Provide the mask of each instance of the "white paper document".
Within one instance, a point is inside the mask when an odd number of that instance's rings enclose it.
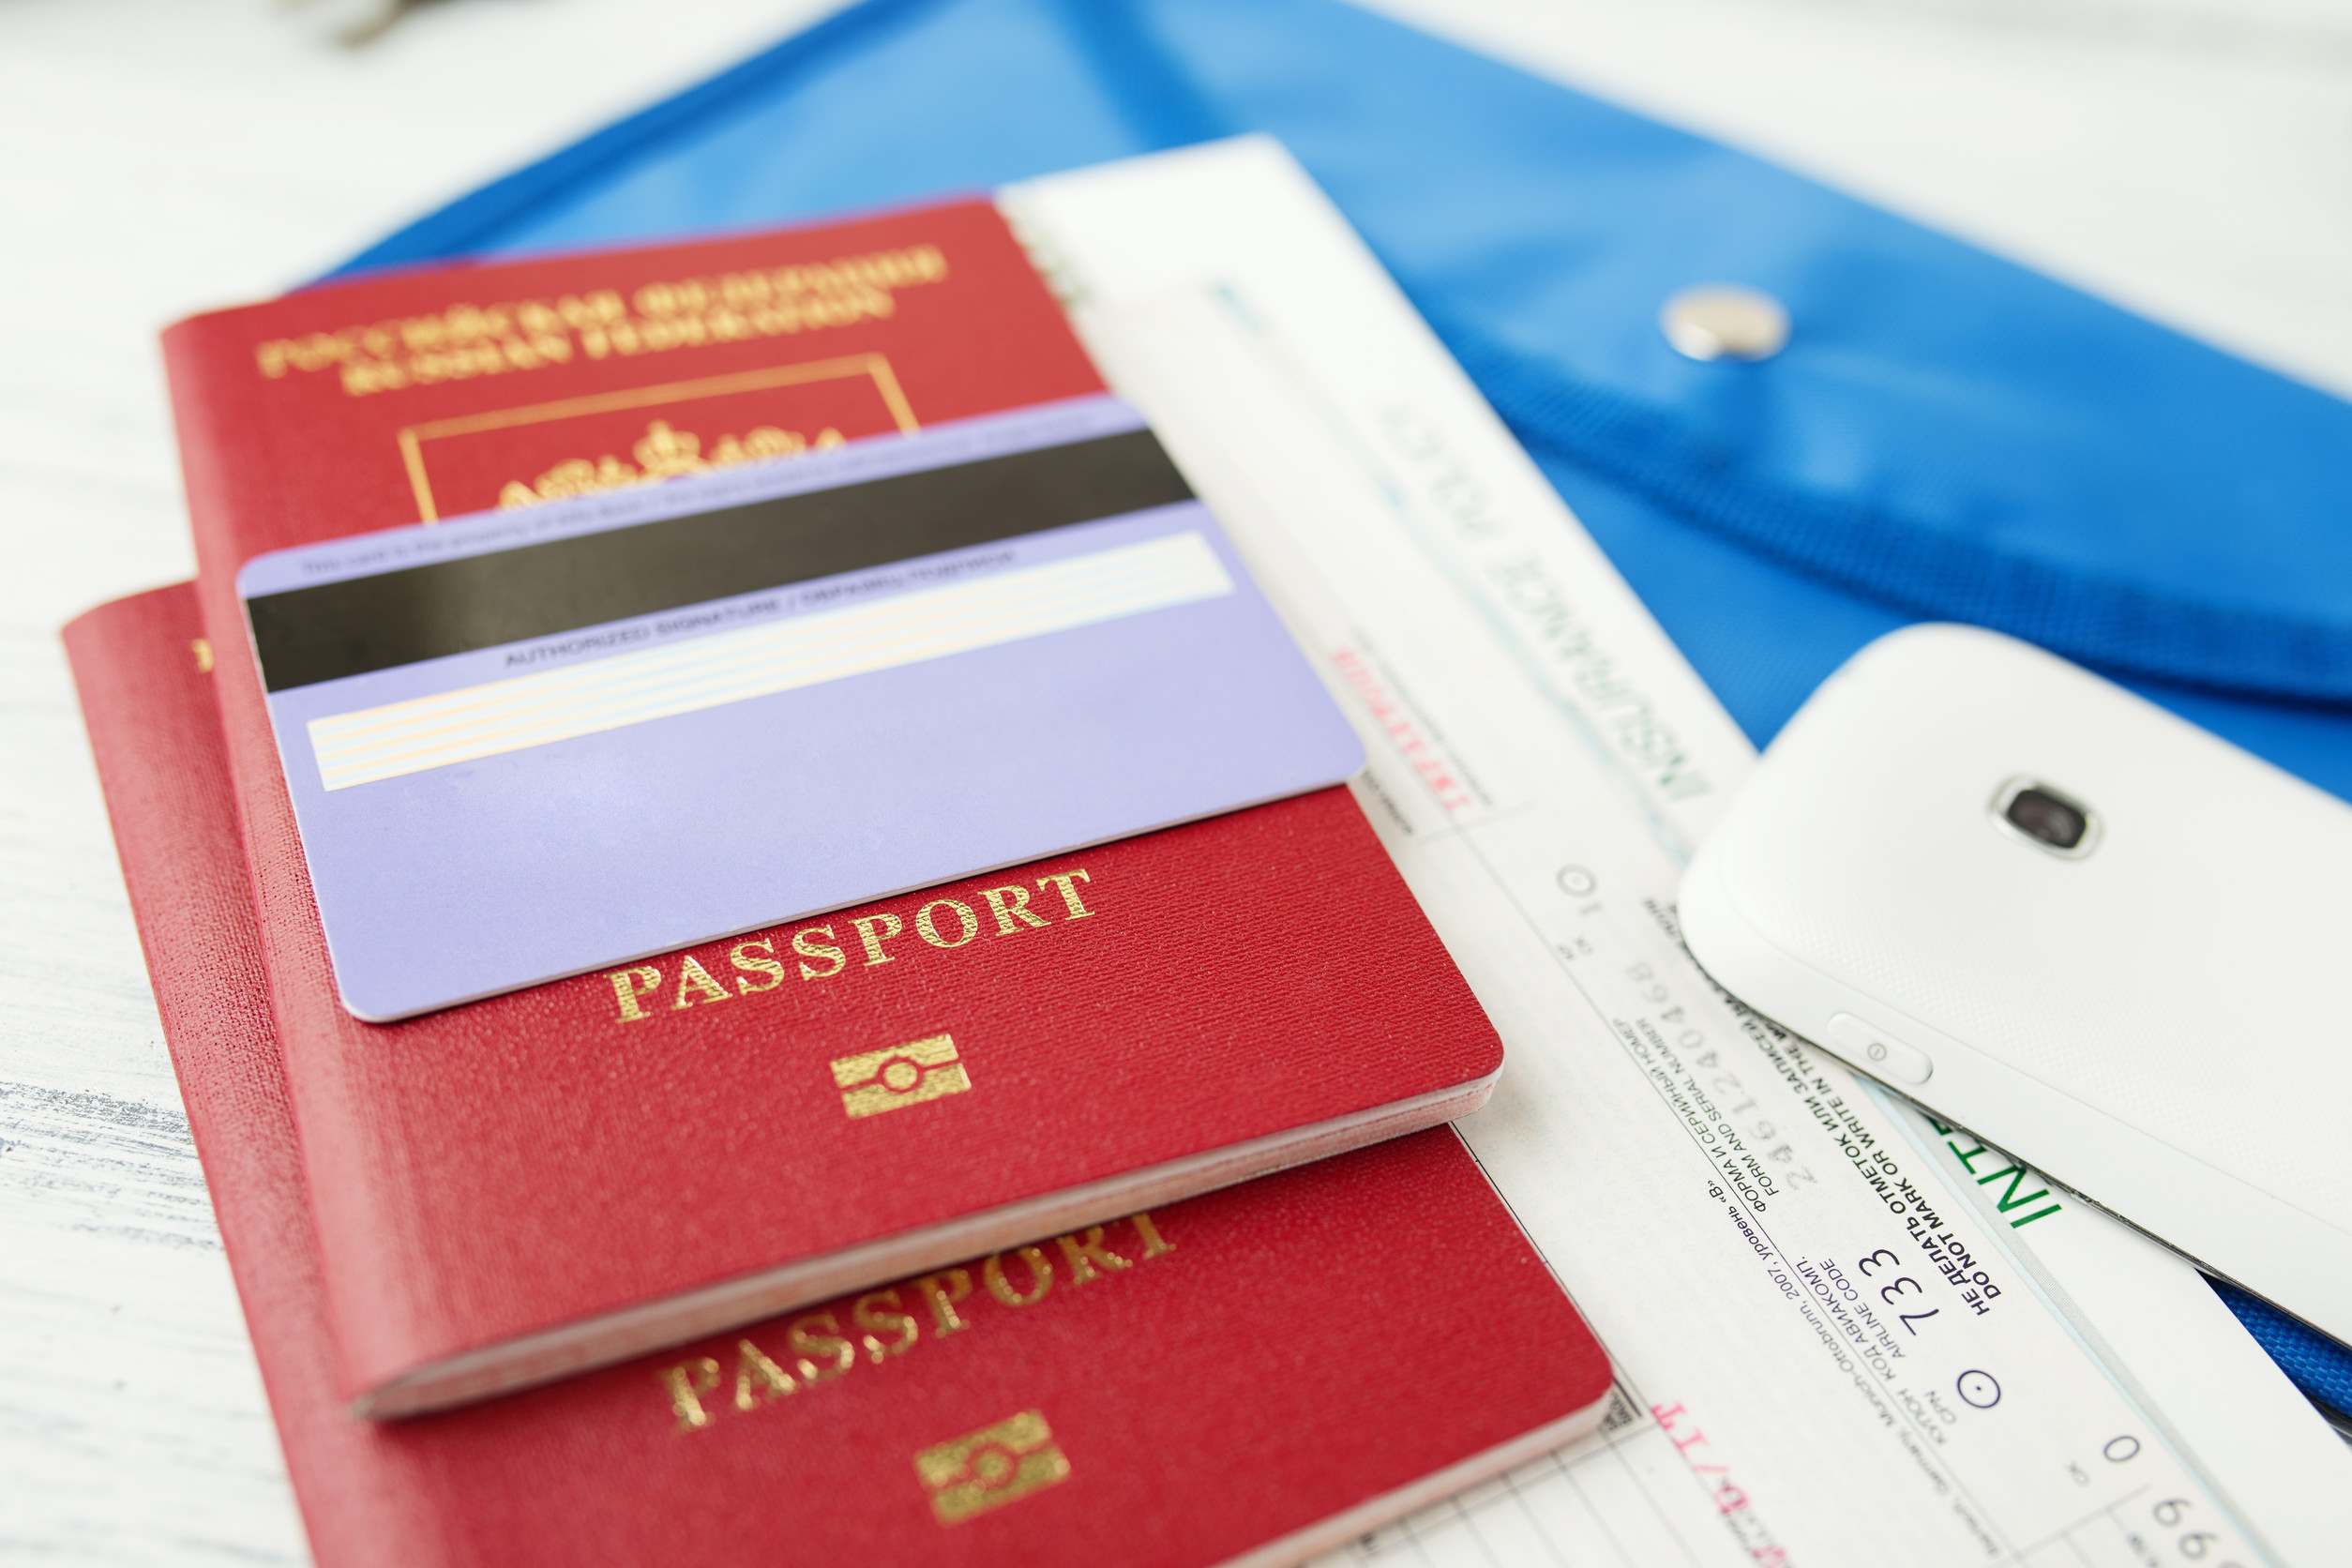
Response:
[[[1619,1406],[1597,1436],[1353,1545],[1332,1560],[1377,1564],[2019,1564],[2148,1568],[2318,1564],[2352,1558],[2341,1519],[2352,1457],[2184,1262],[1728,1004],[1681,950],[1672,908],[1681,865],[1753,759],[1750,746],[1343,221],[1278,146],[1250,139],[1015,186],[1003,200],[1119,391],[1139,404],[1234,539],[1363,734],[1372,760],[1359,797],[1507,1043],[1500,1088],[1460,1130],[1615,1359]],[[1444,1377],[1442,1347],[1425,1347],[1425,1376]]]

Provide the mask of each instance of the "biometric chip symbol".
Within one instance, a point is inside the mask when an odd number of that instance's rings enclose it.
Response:
[[[837,1086],[841,1090],[844,1111],[852,1118],[860,1118],[969,1091],[972,1086],[950,1034],[944,1033],[890,1048],[837,1059],[830,1064]]]
[[[1068,1460],[1052,1441],[1049,1427],[1041,1410],[1032,1410],[915,1454],[912,1464],[931,1499],[934,1515],[942,1525],[953,1525],[1062,1482],[1071,1473]]]

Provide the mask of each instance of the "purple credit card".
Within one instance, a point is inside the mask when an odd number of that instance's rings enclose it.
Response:
[[[1130,405],[1096,396],[617,492],[374,534],[256,557],[238,581],[343,1003],[358,1018],[382,1022],[1321,787],[1360,770],[1362,746],[1208,513]]]

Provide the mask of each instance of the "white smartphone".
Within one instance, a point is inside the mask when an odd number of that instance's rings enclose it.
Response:
[[[1695,857],[1681,889],[1683,934],[1701,966],[1753,1009],[2339,1340],[2352,1340],[2352,1164],[2337,1146],[2352,1089],[2352,807],[2102,679],[2015,639],[1939,624],[1902,629],[1867,646],[1830,679],[1788,724]]]

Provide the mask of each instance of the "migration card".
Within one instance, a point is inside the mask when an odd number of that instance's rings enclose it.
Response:
[[[256,557],[237,581],[341,995],[354,1016],[380,1022],[1326,786],[1360,771],[1362,746],[1214,520],[1133,407],[1096,395],[653,485],[348,538]]]

